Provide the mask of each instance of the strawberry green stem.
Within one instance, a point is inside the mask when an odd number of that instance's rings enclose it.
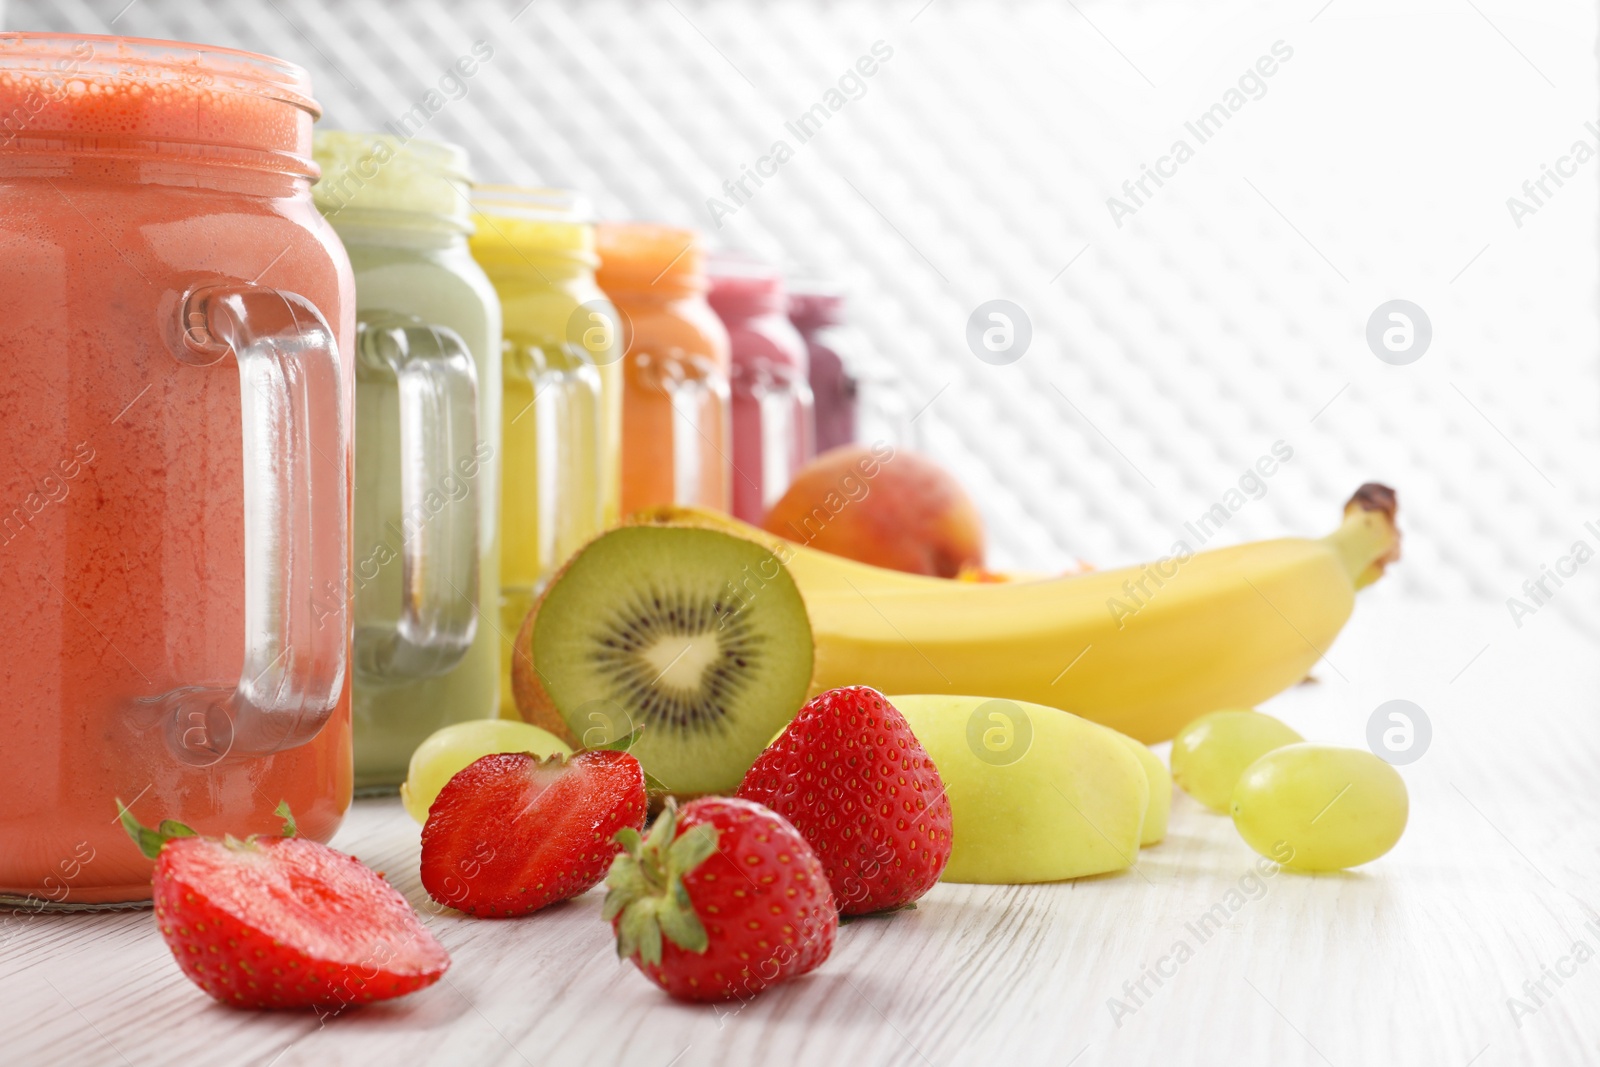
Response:
[[[660,963],[663,937],[685,951],[705,953],[709,939],[683,884],[683,878],[716,852],[717,830],[704,823],[678,835],[678,808],[671,797],[645,839],[629,828],[618,832],[616,839],[623,849],[614,860],[606,879],[608,890],[601,917],[616,922],[619,958],[637,957],[648,966]]]

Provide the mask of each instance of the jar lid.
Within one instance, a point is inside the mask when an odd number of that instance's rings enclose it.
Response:
[[[400,138],[386,133],[327,130],[314,134],[314,155],[323,173],[313,188],[314,203],[331,221],[356,223],[374,220],[367,212],[434,217],[467,232],[471,230],[469,157],[462,147],[442,142]]]
[[[266,56],[232,49],[175,42],[111,36],[0,32],[0,113],[8,117],[0,134],[0,150],[45,151],[55,155],[194,158],[205,162],[263,168],[314,178],[315,169],[309,157],[311,124],[321,111],[311,95],[310,76],[302,67]]]
[[[842,320],[844,311],[845,295],[843,287],[829,282],[809,279],[803,280],[789,279],[787,284],[789,317],[798,327],[805,329],[834,324]]]
[[[592,210],[587,200],[576,190],[498,185],[478,185],[472,195],[475,229],[471,244],[474,255],[482,262],[493,263],[557,259],[580,262],[592,268],[597,262]]]
[[[637,292],[658,289],[665,291],[703,291],[705,287],[704,254],[700,236],[692,230],[652,223],[624,222],[604,222],[595,227],[600,266],[597,277],[602,288]]]
[[[749,317],[785,310],[784,278],[775,266],[742,254],[727,252],[720,252],[710,257],[706,269],[708,281],[708,298],[713,308],[724,320]]]

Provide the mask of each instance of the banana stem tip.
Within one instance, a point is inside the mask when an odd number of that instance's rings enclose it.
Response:
[[[1401,558],[1401,534],[1396,521],[1398,506],[1397,493],[1391,488],[1375,481],[1361,485],[1345,506],[1346,527],[1355,519],[1359,535],[1352,538],[1351,548],[1355,550],[1355,557],[1349,561],[1354,565],[1356,588],[1362,588],[1381,577],[1386,567]]]
[[[1369,482],[1360,486],[1347,503],[1346,511],[1353,507],[1358,507],[1366,511],[1382,511],[1393,524],[1396,520],[1398,505],[1397,494],[1392,488],[1376,482]]]

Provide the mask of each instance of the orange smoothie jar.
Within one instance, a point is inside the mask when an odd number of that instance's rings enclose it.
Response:
[[[279,832],[274,806],[287,801],[303,835],[328,840],[351,798],[349,535],[352,400],[353,280],[345,253],[312,204],[311,125],[318,112],[304,70],[266,57],[202,46],[102,37],[0,33],[0,320],[0,348],[11,372],[0,386],[0,895],[16,910],[146,902],[151,867],[118,826],[119,797],[144,824],[173,817],[206,834]]]
[[[623,514],[661,504],[693,504],[728,510],[731,484],[730,348],[728,333],[706,300],[707,285],[701,241],[693,231],[641,223],[603,223],[597,229],[600,286],[619,311],[626,345],[624,363],[621,502]]]

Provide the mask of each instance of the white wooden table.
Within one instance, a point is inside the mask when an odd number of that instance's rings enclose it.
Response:
[[[216,1005],[181,976],[146,912],[36,916],[0,948],[0,1064],[613,1064],[666,1065],[1055,1064],[1494,1065],[1600,1063],[1600,700],[1595,647],[1547,610],[1514,629],[1502,604],[1421,607],[1399,603],[1380,586],[1364,595],[1353,623],[1308,684],[1269,705],[1309,737],[1360,746],[1371,710],[1392,697],[1416,701],[1433,720],[1431,749],[1403,771],[1412,795],[1412,824],[1395,852],[1364,869],[1342,875],[1249,877],[1256,860],[1226,820],[1177,795],[1169,837],[1122,874],[1047,886],[938,886],[915,911],[844,926],[832,958],[811,977],[777,988],[737,1011],[674,1004],[615,956],[597,892],[531,918],[497,922],[423,913],[455,960],[444,982],[405,1000],[332,1017],[238,1012]],[[419,906],[418,831],[394,800],[359,801],[335,843],[379,868]],[[1196,936],[1208,910],[1226,920]]]

